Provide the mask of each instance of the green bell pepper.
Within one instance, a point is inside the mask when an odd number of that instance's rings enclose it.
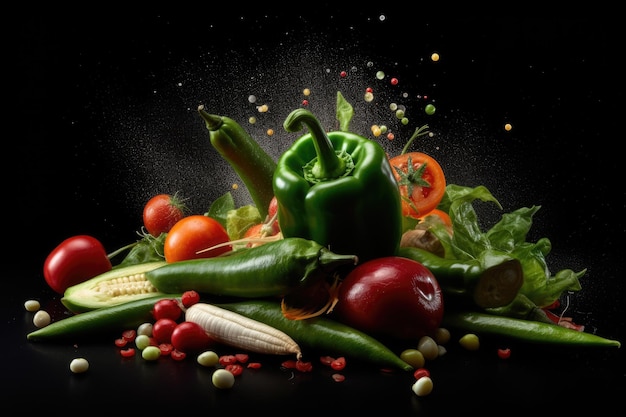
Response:
[[[341,131],[325,132],[320,123],[310,111],[303,109],[296,109],[284,121],[284,129],[293,133],[302,129],[302,124],[307,125],[309,132],[298,139],[280,156],[273,178],[273,188],[278,204],[279,225],[284,237],[300,237],[313,240],[337,253],[356,254],[361,262],[378,257],[395,255],[398,251],[402,233],[402,216],[399,189],[384,149],[377,143],[353,133]]]

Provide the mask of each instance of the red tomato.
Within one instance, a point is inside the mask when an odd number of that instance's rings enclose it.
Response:
[[[398,183],[402,201],[403,215],[419,218],[436,208],[444,196],[446,187],[446,179],[442,168],[438,162],[432,157],[424,153],[418,152],[411,152],[398,155],[389,159],[391,165],[396,179]],[[409,166],[409,159],[412,161]]]
[[[430,270],[420,263],[407,258],[391,256],[374,259],[358,265],[345,277],[338,290],[338,301],[333,312],[342,322],[367,333],[403,339],[417,339],[426,335],[433,335],[443,319],[443,295],[439,284]]]
[[[247,229],[243,237],[244,239],[249,238],[259,238],[270,237],[276,235],[280,233],[280,229],[278,221],[274,221],[271,225],[264,223],[255,224]],[[247,247],[253,247],[258,246],[262,244],[261,242],[248,242]]]
[[[47,257],[44,263],[43,274],[48,285],[59,294],[63,294],[68,287],[78,284],[112,269],[112,265],[101,242],[92,236],[84,235],[78,235],[69,238],[60,243]]]
[[[152,335],[155,340],[158,344],[167,343],[171,343],[171,337],[173,332],[179,323],[171,319],[167,318],[163,318],[158,320],[153,324],[153,328]]]
[[[182,310],[180,306],[175,299],[162,299],[156,302],[152,310],[153,319],[158,320],[164,318],[168,318],[176,321],[180,318],[182,314]]]
[[[193,290],[188,290],[183,293],[181,297],[181,301],[184,307],[187,308],[199,302],[200,301],[200,297],[199,293]]]
[[[153,197],[145,204],[143,212],[143,222],[146,229],[151,235],[157,237],[162,233],[166,233],[180,220],[184,217],[185,208],[181,201],[174,195],[164,194],[160,194]]]
[[[200,325],[194,322],[184,321],[176,326],[171,335],[171,343],[176,350],[188,353],[195,353],[203,351],[210,347],[213,343],[213,340]]]
[[[193,259],[214,257],[229,251],[233,248],[230,244],[212,250],[199,253],[197,252],[207,249],[216,245],[228,242],[230,240],[226,229],[216,220],[210,217],[203,215],[192,215],[183,218],[174,225],[167,234],[164,244],[164,254],[166,262],[172,262]]]

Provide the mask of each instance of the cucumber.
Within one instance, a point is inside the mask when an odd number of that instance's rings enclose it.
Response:
[[[73,313],[81,313],[105,307],[113,306],[133,301],[166,294],[156,289],[145,277],[145,273],[161,266],[167,265],[165,261],[156,261],[115,268],[81,283],[67,288],[61,300],[62,304]]]

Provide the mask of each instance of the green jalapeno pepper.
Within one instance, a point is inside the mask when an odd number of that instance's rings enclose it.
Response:
[[[447,311],[441,324],[446,327],[459,329],[469,332],[504,336],[529,343],[544,344],[609,347],[621,347],[621,341],[609,339],[590,333],[567,328],[556,324],[550,324],[545,322],[506,317],[485,313],[473,312]]]
[[[282,296],[295,290],[322,282],[331,276],[335,269],[344,265],[354,265],[357,261],[356,255],[344,255],[333,252],[314,241],[300,238],[285,238],[255,247],[240,250],[231,255],[174,262],[146,272],[145,279],[161,292],[176,293],[192,290],[206,294],[250,298],[274,296]]]
[[[361,262],[378,257],[392,255],[397,252],[402,233],[402,220],[401,203],[398,186],[385,152],[378,143],[349,132],[337,131],[326,133],[312,113],[304,109],[296,109],[285,119],[284,128],[291,133],[300,130],[305,123],[311,132],[299,138],[279,159],[273,178],[273,188],[278,204],[278,214],[280,229],[285,237],[299,237],[314,240],[336,252],[356,254]]]
[[[239,124],[229,117],[208,114],[202,105],[197,108],[199,113],[209,130],[211,144],[233,168],[245,185],[255,205],[263,219],[268,213],[269,204],[273,197],[272,178],[277,163],[263,149]]]

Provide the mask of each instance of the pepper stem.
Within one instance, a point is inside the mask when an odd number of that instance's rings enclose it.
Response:
[[[284,123],[285,130],[289,132],[295,132],[301,130],[304,124],[307,126],[310,132],[316,152],[317,157],[304,167],[305,171],[305,177],[312,182],[317,182],[329,179],[333,179],[347,175],[353,169],[353,164],[350,156],[343,152],[338,153],[334,148],[332,143],[316,117],[309,111],[305,109],[296,109],[289,114]]]
[[[197,110],[202,118],[204,119],[206,126],[209,131],[215,131],[219,129],[223,123],[223,118],[217,115],[209,114],[205,109],[204,105],[199,105]]]

